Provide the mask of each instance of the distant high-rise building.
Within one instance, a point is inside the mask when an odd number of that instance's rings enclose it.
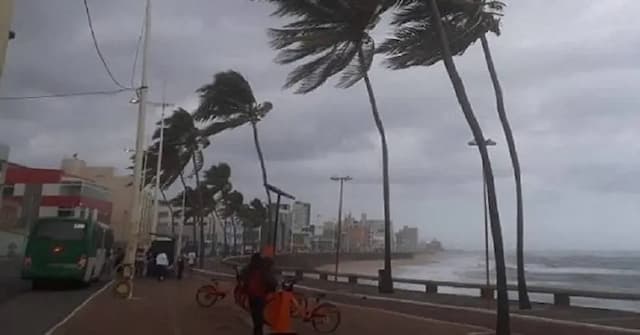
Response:
[[[277,240],[276,251],[289,251],[291,247],[292,229],[292,220],[293,216],[292,211],[292,206],[288,204],[280,204],[277,231]],[[271,217],[270,224],[263,229],[261,234],[262,246],[271,245],[273,238],[273,224],[275,223],[276,205],[273,203],[269,211]]]
[[[299,232],[303,230],[310,225],[311,205],[308,203],[297,201],[292,205],[292,210],[293,228],[294,232]]]
[[[384,220],[376,219],[368,219],[366,214],[362,213],[361,222],[368,227],[368,247],[371,251],[378,252],[383,252],[385,248],[385,224]],[[391,220],[390,224],[391,236],[391,251],[395,250],[395,235],[393,232],[393,223]]]
[[[405,226],[396,234],[397,238],[397,251],[404,252],[415,252],[418,248],[418,228]]]
[[[308,203],[297,201],[292,205],[292,252],[307,251],[311,249],[311,240],[313,233],[310,222],[311,217],[311,205]]]

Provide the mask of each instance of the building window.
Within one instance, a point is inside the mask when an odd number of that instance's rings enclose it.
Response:
[[[4,185],[4,186],[2,189],[2,195],[3,197],[6,196],[8,197],[13,196],[14,192],[14,185]]]
[[[57,216],[60,217],[73,217],[74,215],[74,208],[68,208],[60,207],[62,208],[58,208]]]
[[[81,188],[82,184],[79,182],[65,182],[61,184],[60,189],[60,195],[63,196],[80,196],[81,192]]]

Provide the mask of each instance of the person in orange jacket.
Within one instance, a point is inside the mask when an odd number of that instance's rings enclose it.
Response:
[[[250,262],[247,267],[243,270],[241,274],[249,300],[249,305],[254,328],[253,335],[263,335],[264,313],[266,298],[269,293],[274,292],[277,286],[277,281],[271,271],[270,262],[264,260],[258,252],[252,255]]]

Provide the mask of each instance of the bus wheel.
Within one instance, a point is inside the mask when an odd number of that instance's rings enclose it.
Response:
[[[119,297],[122,298],[128,298],[132,289],[132,282],[129,280],[125,279],[123,280],[119,280],[114,286],[114,294]]]

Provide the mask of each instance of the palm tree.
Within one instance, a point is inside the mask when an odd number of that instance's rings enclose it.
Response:
[[[517,278],[519,305],[519,309],[531,309],[531,306],[526,283],[524,253],[524,222],[521,171],[519,160],[514,137],[506,112],[502,90],[492,58],[488,42],[485,35],[481,35],[481,41],[483,50],[494,89],[496,98],[497,110],[507,144],[513,169],[515,183],[517,212],[516,216],[517,230],[517,246],[516,250],[517,266]]]
[[[241,74],[232,70],[216,73],[213,82],[200,87],[197,91],[200,97],[200,104],[194,114],[195,120],[207,123],[202,131],[202,135],[207,137],[218,133],[226,129],[230,129],[250,123],[253,131],[253,137],[260,165],[263,183],[269,205],[271,202],[271,195],[267,188],[268,179],[263,152],[259,140],[257,124],[272,108],[272,104],[267,101],[258,104],[248,81]]]
[[[204,218],[204,201],[200,182],[199,173],[203,166],[204,160],[202,150],[208,146],[209,142],[207,138],[202,136],[201,132],[196,125],[194,120],[191,114],[182,108],[177,108],[164,122],[164,142],[163,155],[168,155],[166,159],[171,169],[167,168],[167,180],[174,180],[179,177],[184,187],[186,187],[184,172],[188,163],[192,163],[193,169],[191,176],[195,176],[197,201],[194,207],[198,211],[194,219],[194,244],[196,239],[195,224],[203,224]],[[201,226],[200,257],[200,266],[204,265],[203,251],[204,251],[203,228]],[[160,129],[156,129],[153,138],[157,141],[160,135]],[[165,158],[163,157],[163,163],[165,163]]]
[[[459,2],[449,1],[440,1],[446,6],[441,13],[439,7],[438,0],[417,0],[415,1],[406,1],[399,17],[415,16],[425,11],[430,11],[430,15],[416,22],[412,20],[413,24],[399,29],[397,34],[401,37],[416,40],[423,45],[436,41],[439,51],[435,53],[427,54],[421,53],[419,58],[422,63],[411,65],[422,65],[432,63],[442,59],[466,120],[470,128],[481,155],[487,191],[491,229],[493,238],[496,269],[496,285],[498,293],[498,307],[496,333],[502,335],[510,333],[508,296],[502,234],[493,173],[483,133],[469,101],[464,85],[458,73],[452,55],[462,53],[465,49],[460,46],[460,40],[466,38],[465,32],[459,30],[466,20],[460,20],[459,12],[450,9]],[[404,51],[398,53],[405,57],[412,57],[406,51],[408,46],[404,45]],[[454,49],[451,48],[449,40],[452,36]],[[470,29],[476,29],[472,25]]]
[[[289,64],[309,59],[306,63],[298,66],[290,73],[285,84],[286,89],[297,85],[295,92],[301,94],[309,93],[319,87],[331,77],[341,73],[337,86],[341,88],[349,88],[364,79],[374,121],[380,137],[382,150],[382,171],[385,229],[385,247],[384,274],[381,287],[382,292],[393,292],[391,276],[391,225],[388,156],[387,142],[383,123],[378,110],[376,100],[368,72],[372,63],[376,44],[369,33],[375,26],[383,12],[391,6],[391,1],[334,0],[310,1],[267,0],[277,6],[274,15],[292,18],[296,21],[286,24],[282,29],[270,29],[271,47],[280,51],[275,61],[280,64]]]
[[[461,55],[475,42],[480,39],[496,96],[497,110],[505,136],[513,166],[516,194],[517,213],[516,217],[517,227],[517,262],[519,306],[522,310],[531,308],[527,291],[524,264],[524,246],[522,190],[519,160],[512,131],[506,115],[502,93],[486,36],[490,32],[500,35],[499,25],[505,3],[498,1],[482,1],[456,0],[458,1],[439,2],[442,19],[450,45],[451,54]],[[396,14],[392,23],[397,27],[394,38],[389,39],[382,44],[378,51],[388,54],[386,65],[393,69],[402,69],[417,65],[423,65],[428,66],[436,63],[442,59],[442,50],[438,34],[433,28],[433,12],[429,1],[408,0],[403,3],[404,7]]]
[[[226,163],[222,162],[217,165],[213,165],[204,172],[204,179],[202,184],[204,197],[206,200],[203,211],[206,216],[213,214],[216,210],[218,203],[217,197],[219,194],[230,190],[232,186],[229,180],[231,176],[231,167]],[[214,229],[214,237],[215,235],[215,225],[213,225]],[[215,250],[215,245],[214,243],[212,250]]]

